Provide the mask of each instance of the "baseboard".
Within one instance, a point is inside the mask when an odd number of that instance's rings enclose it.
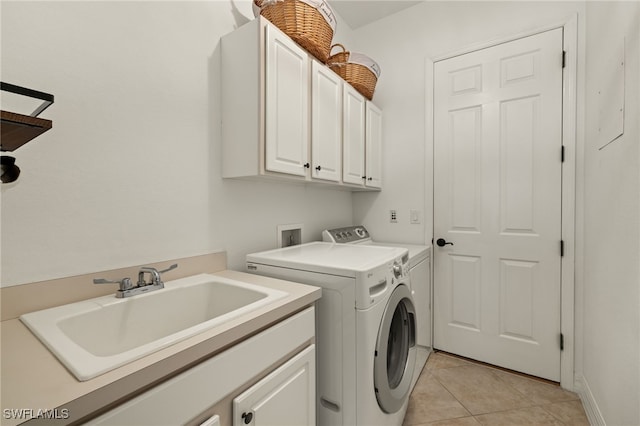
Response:
[[[585,377],[581,375],[576,375],[576,392],[580,397],[586,414],[590,424],[596,426],[606,426],[606,423]]]

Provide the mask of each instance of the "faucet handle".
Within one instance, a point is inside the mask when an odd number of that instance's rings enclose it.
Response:
[[[177,262],[176,264],[173,264],[166,269],[164,270],[159,271],[157,272],[161,274],[177,268],[178,266]]]
[[[108,284],[115,283],[119,284],[119,288],[121,291],[125,291],[130,289],[133,288],[133,285],[130,278],[124,278],[116,280],[108,280],[103,278],[93,279],[93,284]]]

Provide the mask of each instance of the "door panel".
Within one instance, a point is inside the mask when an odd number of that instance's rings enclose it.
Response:
[[[451,255],[449,256],[452,273],[451,282],[452,286],[451,303],[451,324],[479,331],[480,327],[480,262],[480,257]]]
[[[447,160],[452,166],[448,171],[452,197],[451,220],[452,229],[458,231],[479,232],[481,225],[481,203],[480,170],[478,162],[481,151],[482,110],[476,107],[451,112],[451,126],[450,131],[452,147],[450,152],[451,158]]]
[[[312,174],[314,178],[327,180],[336,182],[340,181],[342,169],[342,154],[341,150],[342,144],[342,82],[339,76],[328,68],[314,60],[312,64],[312,138],[311,142],[312,148]]]
[[[343,182],[348,183],[364,185],[365,167],[365,98],[346,83],[343,87],[344,91],[343,108],[344,112],[343,131]]]
[[[557,29],[435,63],[434,119],[434,236],[454,244],[434,248],[434,344],[436,348],[556,381],[560,380],[560,283],[561,195],[562,29]]]
[[[366,146],[366,180],[366,186],[376,188],[382,188],[382,111],[371,102],[367,101],[365,118],[366,128],[365,136]]]
[[[308,54],[290,39],[270,26],[265,27],[267,41],[266,56],[266,127],[265,168],[269,171],[278,172],[301,176],[307,176],[307,168],[303,166],[308,162],[308,114],[309,97]]]

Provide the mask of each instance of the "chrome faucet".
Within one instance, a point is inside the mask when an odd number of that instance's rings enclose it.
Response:
[[[173,264],[168,268],[164,270],[160,271],[152,267],[141,267],[138,275],[138,279],[137,286],[142,287],[151,285],[154,286],[158,286],[159,288],[163,288],[164,284],[161,278],[161,274],[169,271],[173,269],[177,268],[178,264]],[[147,283],[144,279],[144,274],[148,272],[151,276],[151,282]]]
[[[163,284],[161,280],[160,272],[156,269],[152,267],[141,267],[138,273],[138,279],[137,286],[158,285]],[[147,283],[144,278],[144,275],[147,271],[151,277],[151,282]]]
[[[164,288],[164,283],[161,278],[161,274],[177,268],[179,264],[173,264],[167,269],[160,271],[152,267],[141,267],[139,272],[137,285],[134,286],[130,278],[124,278],[116,280],[109,280],[101,278],[92,280],[94,284],[104,284],[117,283],[119,284],[119,288],[116,293],[116,298],[123,298],[132,296],[155,290]],[[151,282],[147,283],[144,278],[144,273],[149,273],[151,277]]]

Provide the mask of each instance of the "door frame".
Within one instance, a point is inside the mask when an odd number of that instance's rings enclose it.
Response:
[[[566,53],[562,82],[563,97],[562,114],[562,134],[564,150],[564,161],[562,167],[561,236],[564,243],[564,255],[561,259],[561,331],[563,338],[563,347],[560,360],[561,377],[560,386],[573,392],[574,388],[575,336],[575,304],[576,190],[577,145],[577,115],[578,15],[574,14],[564,21],[510,36],[472,45],[460,50],[435,57],[427,57],[425,61],[425,164],[432,166],[432,173],[425,176],[426,200],[431,200],[431,239],[433,239],[435,205],[433,197],[434,191],[434,82],[434,67],[437,62],[558,28],[563,28],[563,49]],[[431,269],[432,276],[431,299],[433,301],[433,278],[434,264]],[[430,256],[433,263],[435,256]]]

